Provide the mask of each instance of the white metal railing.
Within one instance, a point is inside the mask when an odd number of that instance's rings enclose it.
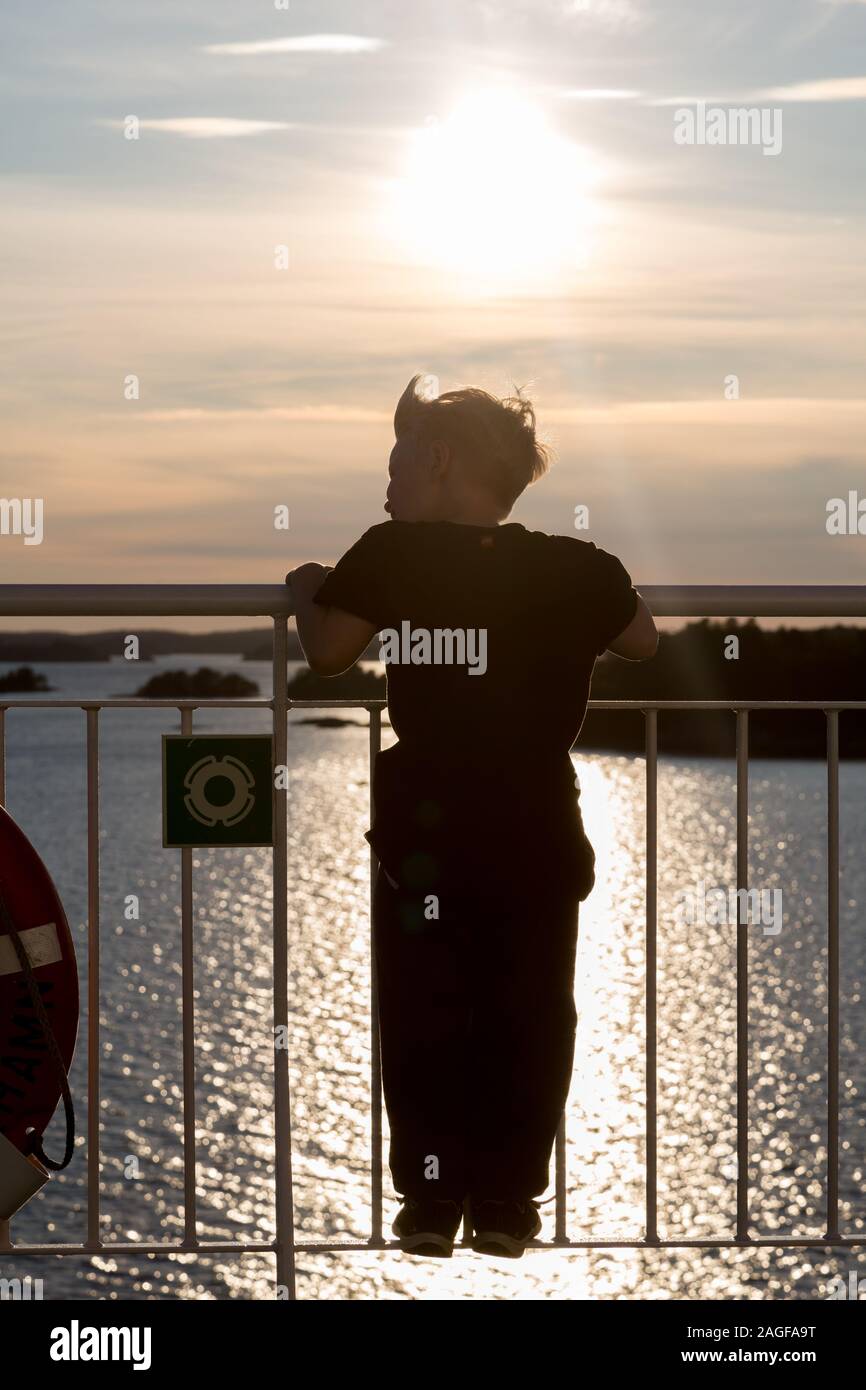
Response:
[[[590,701],[589,709],[641,710],[645,717],[646,801],[646,1166],[644,1235],[619,1239],[569,1239],[566,1216],[566,1135],[563,1115],[555,1144],[555,1236],[552,1242],[534,1242],[534,1248],[863,1247],[866,1237],[845,1236],[839,1230],[839,711],[866,709],[866,702],[687,700]],[[748,722],[751,709],[824,710],[827,722],[828,872],[827,1193],[824,1237],[751,1237],[748,1198],[748,923],[738,923],[736,1036],[737,1227],[730,1239],[662,1239],[657,1229],[657,717],[660,710],[732,710],[736,715],[737,889],[748,888]],[[16,1244],[7,1223],[0,1223],[0,1255],[9,1256],[124,1254],[274,1254],[277,1285],[295,1299],[295,1252],[318,1253],[400,1248],[382,1235],[382,1096],[375,958],[371,950],[371,1231],[367,1241],[295,1241],[294,1228],[289,1061],[285,1048],[274,1051],[275,1237],[269,1241],[201,1241],[197,1235],[196,1187],[193,911],[192,849],[181,849],[182,1016],[184,1235],[181,1242],[103,1240],[100,1234],[99,1091],[100,1074],[99,971],[99,713],[106,708],[169,708],[181,711],[181,733],[192,734],[195,708],[266,708],[272,710],[275,766],[287,762],[287,713],[294,708],[359,708],[369,712],[370,786],[372,797],[372,764],[380,748],[382,700],[290,701],[287,695],[287,620],[291,613],[290,593],[286,585],[0,585],[0,616],[269,616],[273,622],[273,699],[230,700],[124,698],[99,700],[7,699],[0,696],[0,803],[5,801],[5,711],[11,708],[79,708],[86,720],[88,937],[87,1126],[87,1240],[82,1244]],[[866,586],[640,586],[653,612],[659,617],[866,617]],[[287,802],[278,794],[274,807],[273,885],[274,1025],[288,1035]],[[371,851],[371,888],[377,861]]]

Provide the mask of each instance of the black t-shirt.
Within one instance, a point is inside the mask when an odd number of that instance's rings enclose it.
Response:
[[[638,600],[629,575],[617,558],[588,541],[526,530],[519,522],[487,527],[447,522],[388,522],[367,529],[326,578],[315,599],[370,621],[389,644],[385,650],[390,721],[400,742],[378,756],[374,784],[374,827],[367,835],[384,865],[406,882],[406,856],[446,868],[495,870],[507,852],[513,865],[551,868],[574,856],[575,843],[586,847],[569,753],[584,719],[594,661],[633,619]]]

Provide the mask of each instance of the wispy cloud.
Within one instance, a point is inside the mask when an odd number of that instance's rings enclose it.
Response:
[[[352,54],[378,51],[387,45],[385,40],[373,37],[335,33],[303,35],[267,40],[212,44],[205,46],[204,51],[211,54],[234,55],[238,56],[291,53],[311,53]]]
[[[326,404],[288,407],[247,407],[214,409],[202,407],[184,407],[161,410],[142,410],[136,416],[141,423],[167,424],[212,421],[216,422],[237,421],[268,421],[345,424],[389,423],[393,418],[393,412],[366,408],[324,403]],[[109,412],[109,418],[128,419],[128,413]]]
[[[226,117],[208,117],[201,116],[158,119],[139,119],[139,128],[158,131],[193,139],[236,138],[278,130],[287,130],[295,127],[287,123],[238,119]],[[104,122],[116,128],[124,126],[122,121]]]
[[[802,83],[770,89],[757,95],[780,100],[807,102],[837,102],[855,100],[866,100],[866,76],[859,77],[838,78]]]
[[[804,102],[838,102],[866,100],[866,76],[817,80],[766,89],[746,91],[730,91],[725,95],[697,94],[648,98],[643,104],[654,107],[687,106],[702,102],[708,106],[713,105],[718,106],[773,101]],[[866,0],[839,0],[840,3],[861,3],[866,4]]]
[[[588,88],[584,89],[568,89],[561,93],[563,98],[572,100],[595,101],[618,100],[634,100],[640,97],[641,93],[637,90],[596,88]]]
[[[719,397],[708,399],[629,401],[601,406],[578,406],[548,407],[544,412],[544,419],[553,424],[648,425],[661,423],[700,426],[730,424],[733,406],[739,426],[802,426],[832,412],[840,421],[866,421],[866,402],[858,398],[818,397],[762,397],[731,402]]]
[[[764,397],[737,401],[735,405],[721,397],[709,399],[674,399],[627,401],[604,405],[546,406],[544,419],[552,424],[607,425],[614,426],[664,424],[686,424],[699,426],[729,424],[734,410],[740,425],[760,425],[805,424],[831,411],[838,420],[866,422],[866,401],[851,397]],[[326,402],[318,405],[224,407],[183,407],[137,411],[136,418],[140,423],[163,424],[250,422],[287,422],[317,424],[391,424],[393,411]],[[104,418],[128,421],[128,411],[105,412]]]
[[[725,96],[700,95],[681,95],[668,97],[648,98],[643,104],[652,107],[691,106],[702,102],[708,105],[724,105],[735,101],[740,102],[755,99],[757,95],[766,96],[770,94],[729,93]]]

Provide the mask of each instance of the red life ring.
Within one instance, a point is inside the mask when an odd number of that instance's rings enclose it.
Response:
[[[64,1168],[71,1158],[74,1124],[67,1079],[75,1047],[79,1015],[78,977],[73,942],[63,906],[47,869],[26,835],[0,806],[0,1133],[24,1155],[34,1154],[40,1162],[53,1169]],[[53,1162],[44,1155],[40,1141],[62,1094],[67,1114],[67,1150],[64,1162]],[[21,947],[26,953],[28,969],[21,960]]]

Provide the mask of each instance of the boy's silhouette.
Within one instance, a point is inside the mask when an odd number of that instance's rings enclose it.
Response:
[[[629,659],[646,659],[657,649],[656,625],[619,560],[590,542],[528,530],[505,520],[524,488],[547,470],[550,452],[536,440],[534,408],[520,395],[502,401],[474,387],[426,399],[415,376],[398,402],[386,508],[392,519],[368,529],[332,570],[308,564],[290,574],[300,640],[312,670],[334,675],[352,665],[375,633],[387,628],[409,635],[388,667],[388,710],[399,742],[376,757],[370,840],[380,862],[372,903],[384,1090],[391,1131],[390,1164],[395,1189],[404,1199],[393,1228],[405,1250],[450,1255],[468,1195],[476,1250],[517,1255],[540,1229],[536,1198],[548,1185],[550,1156],[571,1080],[576,1022],[573,991],[578,909],[594,883],[594,854],[583,829],[570,750],[584,718],[594,662],[607,648]],[[475,670],[450,642],[471,631],[486,637],[486,666]],[[439,664],[430,660],[436,631],[442,633]]]

